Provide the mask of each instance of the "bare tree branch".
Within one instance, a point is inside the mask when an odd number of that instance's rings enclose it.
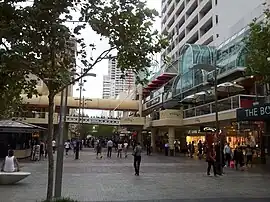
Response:
[[[4,44],[3,39],[1,39],[1,43],[0,44],[4,46],[7,52],[8,50],[9,52],[9,49],[5,43]]]
[[[102,52],[96,59],[91,66],[85,69],[84,73],[80,75],[80,76],[73,80],[68,84],[64,86],[59,89],[59,92],[63,91],[65,88],[72,84],[77,82],[82,78],[86,76],[90,70],[92,70],[95,65],[100,62],[107,57],[110,52],[115,49],[116,49],[116,47],[112,47]]]

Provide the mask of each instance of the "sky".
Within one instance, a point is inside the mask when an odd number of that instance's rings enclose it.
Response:
[[[82,93],[85,98],[102,98],[102,93],[103,75],[106,75],[108,71],[108,62],[107,60],[103,60],[103,61],[96,65],[94,69],[90,71],[98,76],[94,77],[86,77],[87,82],[84,83],[84,87],[82,87],[86,90]],[[89,28],[86,28],[82,34],[87,44],[88,43],[95,43],[97,49],[93,52],[92,53],[93,58],[97,57],[100,53],[109,48],[109,47],[108,43],[104,40],[100,41],[100,37],[93,31]],[[147,4],[149,8],[153,8],[156,9],[160,14],[161,6],[161,0],[147,0]],[[92,116],[101,114],[101,110],[85,110],[85,113]],[[160,30],[161,22],[160,23],[160,18],[157,18],[154,27],[154,29]],[[78,89],[78,85],[74,86],[73,96],[75,97],[79,97],[79,91],[75,90]]]

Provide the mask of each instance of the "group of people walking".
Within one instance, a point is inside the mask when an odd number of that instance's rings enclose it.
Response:
[[[134,147],[132,152],[133,158],[134,156],[134,161],[133,165],[135,170],[135,175],[138,176],[139,176],[140,169],[141,159],[142,148],[139,142],[134,145]],[[128,153],[129,145],[127,141],[119,141],[121,142],[118,142],[116,153],[117,151],[117,158],[122,158],[122,153],[124,153],[124,157],[126,158],[128,157]],[[95,148],[96,152],[96,158],[99,159],[103,158],[102,151],[102,146],[100,142],[98,140]],[[107,158],[112,158],[112,152],[114,145],[114,144],[112,140],[108,140],[107,145]]]
[[[238,145],[233,152],[231,147],[229,143],[227,143],[224,147],[223,151],[220,148],[220,144],[218,144],[214,146],[209,147],[207,153],[206,160],[208,164],[207,171],[207,175],[210,175],[211,168],[212,166],[213,170],[214,176],[221,175],[223,174],[223,168],[226,167],[235,168],[237,171],[240,167],[243,171],[245,166],[248,167],[249,164],[252,168],[252,163],[253,151],[249,144],[245,149],[238,143]],[[245,154],[244,156],[244,152],[245,150]]]

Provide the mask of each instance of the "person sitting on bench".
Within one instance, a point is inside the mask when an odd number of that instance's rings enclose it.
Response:
[[[1,171],[4,172],[15,172],[20,170],[19,167],[18,161],[17,160],[15,156],[14,157],[14,152],[13,150],[9,150],[8,153],[8,157],[7,155],[2,165]]]

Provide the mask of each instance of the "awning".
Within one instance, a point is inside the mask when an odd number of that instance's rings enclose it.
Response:
[[[143,90],[143,94],[146,96],[152,91],[157,89],[161,87],[168,82],[173,78],[178,75],[176,74],[178,73],[162,73],[162,74],[158,76],[146,86]]]

